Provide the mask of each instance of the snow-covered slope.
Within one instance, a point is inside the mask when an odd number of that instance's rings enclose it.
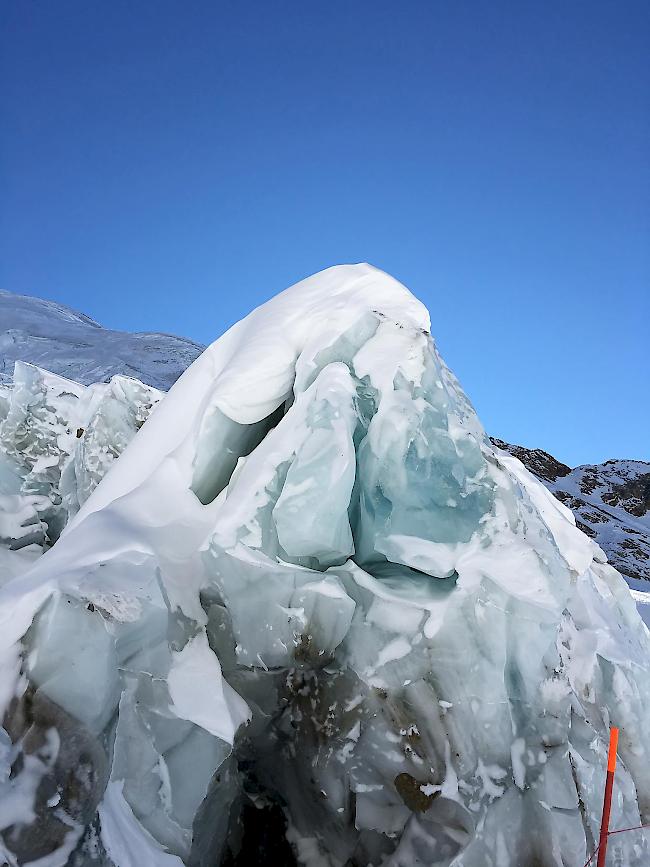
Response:
[[[15,361],[25,361],[85,385],[107,381],[116,374],[134,377],[159,389],[167,390],[204,348],[184,338],[161,334],[131,334],[104,329],[87,316],[56,303],[0,291],[0,384],[10,382]],[[610,562],[625,576],[632,588],[646,590],[650,575],[650,464],[641,461],[619,460],[572,469],[542,450],[513,445],[493,438],[494,443],[514,455],[575,513],[580,528],[594,539],[606,553]]]
[[[339,266],[294,285],[216,340],[175,384],[68,524],[56,545],[0,591],[0,859],[23,864],[118,867],[236,864],[242,850],[242,823],[275,810],[277,831],[305,867],[581,867],[595,847],[600,819],[609,725],[621,727],[612,820],[615,827],[632,827],[650,818],[650,767],[642,733],[650,726],[650,639],[623,579],[594,542],[576,528],[572,514],[513,456],[491,446],[472,407],[433,344],[427,310],[397,281],[367,265]],[[642,867],[650,856],[643,834],[619,835],[609,842],[612,862]],[[244,825],[245,840],[255,835],[260,819]],[[270,863],[267,852],[251,863]]]
[[[515,456],[549,488],[576,516],[578,526],[603,548],[611,564],[626,577],[631,587],[646,592],[650,591],[650,488],[650,462],[629,460],[609,460],[601,464],[580,466],[573,469],[561,463],[547,453],[538,449],[534,450],[493,439],[494,443]]]
[[[57,303],[0,291],[0,383],[11,378],[15,361],[25,361],[82,384],[105,382],[117,374],[134,377],[159,389],[167,390],[204,348],[189,340],[165,334],[147,333],[132,334],[105,329],[88,317]]]

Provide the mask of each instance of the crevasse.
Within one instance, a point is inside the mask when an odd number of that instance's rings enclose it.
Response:
[[[116,462],[84,484],[87,462],[79,457],[67,490],[67,526],[55,546],[0,590],[0,853],[10,865],[221,865],[296,862],[308,867],[449,865],[455,867],[582,867],[598,835],[609,725],[622,728],[612,824],[624,828],[649,818],[650,776],[642,735],[650,723],[649,638],[623,580],[564,508],[515,459],[492,447],[463,391],[436,351],[425,309],[400,283],[369,265],[333,267],[292,287],[249,315],[206,350],[171,389]],[[638,833],[611,838],[610,852],[631,867],[648,863],[648,846]],[[125,411],[112,406],[100,437],[117,440]],[[32,465],[19,475],[21,496]]]

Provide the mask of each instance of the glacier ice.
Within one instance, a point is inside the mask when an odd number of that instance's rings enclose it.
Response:
[[[0,393],[0,482],[6,578],[0,594],[0,855],[9,864],[126,866],[248,864],[253,840],[267,847],[259,862],[270,863],[266,827],[306,867],[449,865],[455,867],[582,867],[598,836],[609,725],[621,727],[612,826],[630,827],[650,818],[650,773],[642,735],[650,722],[650,644],[627,587],[596,545],[576,528],[572,514],[512,457],[492,446],[467,398],[435,349],[426,309],[396,280],[368,265],[333,267],[292,287],[249,315],[206,350],[164,397],[123,377],[89,391],[23,365],[12,389]],[[650,853],[642,832],[611,838],[612,862],[641,867]]]
[[[27,568],[33,560],[56,541],[67,523],[89,496],[162,398],[162,392],[129,377],[115,376],[108,382],[84,386],[26,363],[16,362],[12,384],[0,386],[0,584],[10,576]]]
[[[11,381],[15,362],[27,362],[82,384],[106,383],[116,375],[134,376],[159,389],[168,389],[184,370],[205,348],[187,339],[160,333],[128,333],[106,329],[88,316],[52,301],[12,293],[0,289],[0,387]]]

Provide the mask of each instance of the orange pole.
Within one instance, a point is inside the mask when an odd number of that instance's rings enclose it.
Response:
[[[607,772],[603,808],[598,853],[597,867],[605,867],[607,846],[609,831],[609,826],[614,776],[616,766],[619,729],[615,727],[611,727],[610,733]]]

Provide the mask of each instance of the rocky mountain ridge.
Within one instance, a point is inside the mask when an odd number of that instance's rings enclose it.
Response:
[[[0,290],[0,384],[12,380],[15,361],[24,361],[84,385],[108,381],[115,375],[130,376],[158,389],[167,390],[205,347],[188,339],[166,334],[144,332],[130,333],[105,328],[86,315],[54,302]]]
[[[597,542],[605,552],[610,563],[623,574],[634,589],[647,590],[650,579],[650,462],[612,459],[596,465],[587,465],[571,468],[541,449],[531,449],[492,438],[493,444],[516,457],[560,500],[574,512],[578,527]]]

